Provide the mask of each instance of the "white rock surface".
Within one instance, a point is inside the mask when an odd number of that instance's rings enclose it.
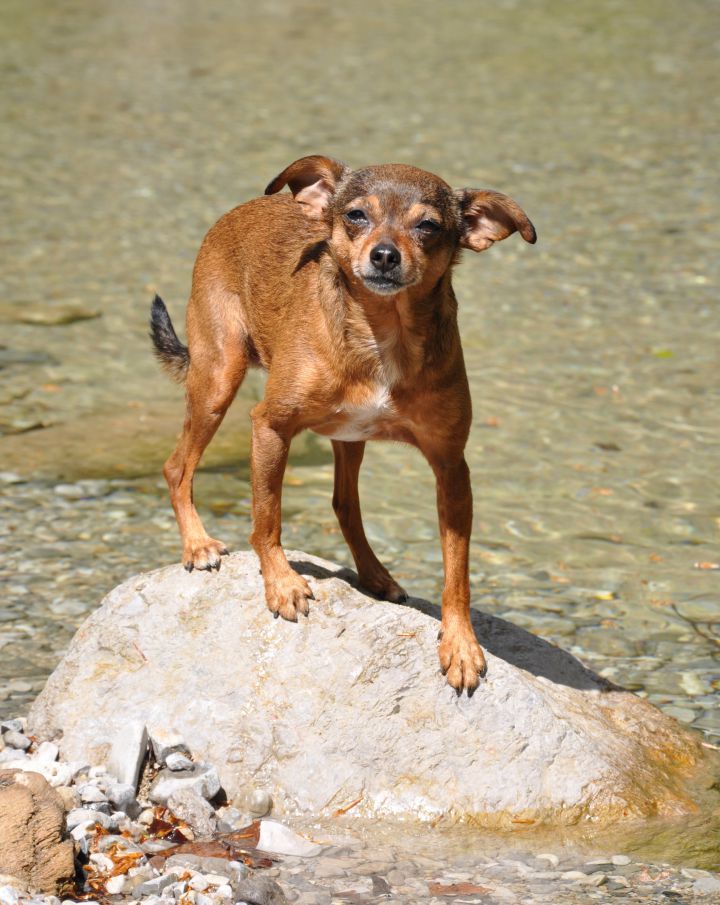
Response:
[[[108,762],[118,739],[143,737],[181,739],[197,760],[216,764],[229,799],[248,785],[269,791],[277,814],[330,814],[352,806],[351,815],[459,819],[500,826],[514,819],[554,823],[690,811],[693,807],[688,782],[704,759],[699,740],[641,698],[609,686],[569,654],[500,619],[474,613],[475,629],[488,657],[488,676],[473,697],[457,697],[439,673],[436,645],[440,607],[416,599],[403,606],[370,599],[347,584],[352,573],[304,553],[289,554],[298,569],[308,576],[315,598],[309,618],[295,624],[273,619],[266,609],[257,561],[249,552],[224,558],[220,573],[187,572],[178,565],[133,578],[111,592],[78,631],[67,654],[31,710],[28,732],[59,743],[63,759]]]

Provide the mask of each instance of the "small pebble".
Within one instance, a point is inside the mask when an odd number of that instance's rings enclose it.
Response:
[[[3,739],[7,747],[24,751],[30,748],[32,744],[31,740],[18,731],[10,729],[3,734]]]
[[[193,761],[180,751],[172,751],[166,756],[165,761],[167,768],[173,772],[188,770],[192,770],[194,765]]]
[[[123,892],[127,883],[126,879],[124,875],[118,875],[109,878],[105,884],[105,890],[110,895],[115,895]]]
[[[25,720],[21,718],[14,718],[0,722],[0,732],[4,735],[9,731],[24,733],[25,727]]]

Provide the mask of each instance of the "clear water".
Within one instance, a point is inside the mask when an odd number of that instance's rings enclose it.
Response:
[[[532,249],[515,237],[482,255],[464,257],[455,279],[476,415],[468,451],[476,497],[472,568],[474,603],[570,649],[595,670],[640,693],[720,745],[720,572],[696,566],[720,562],[719,476],[717,129],[719,114],[716,5],[709,0],[616,2],[444,3],[219,2],[29,3],[8,0],[0,26],[3,94],[2,293],[0,300],[0,468],[17,476],[0,488],[3,598],[0,608],[0,709],[9,714],[25,709],[78,624],[105,591],[130,573],[178,559],[179,546],[159,471],[182,420],[182,393],[158,372],[149,352],[146,321],[151,293],[160,291],[180,325],[194,257],[204,232],[224,211],[259,192],[289,161],[308,153],[326,153],[356,165],[400,160],[433,170],[457,186],[495,187],[517,198],[536,224],[540,241]],[[432,479],[419,454],[399,446],[372,444],[360,485],[369,536],[397,578],[414,593],[436,599],[442,582]],[[246,545],[249,527],[248,408],[263,389],[258,375],[249,379],[208,455],[195,495],[212,531],[234,547]],[[331,511],[332,467],[328,441],[306,436],[297,443],[285,485],[286,543],[347,563],[348,555]],[[704,815],[691,844],[720,861],[716,834]],[[101,483],[61,487],[90,477]]]

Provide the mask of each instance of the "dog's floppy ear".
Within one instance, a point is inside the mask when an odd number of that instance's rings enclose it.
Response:
[[[295,200],[302,205],[304,213],[311,219],[322,219],[338,184],[344,175],[350,172],[349,168],[341,162],[321,155],[313,155],[296,160],[271,181],[265,190],[266,195],[277,193],[287,184]]]
[[[456,191],[462,218],[461,246],[466,247],[478,252],[490,247],[494,242],[505,239],[516,231],[529,243],[535,243],[537,236],[533,225],[523,210],[509,196],[490,190],[462,189]]]

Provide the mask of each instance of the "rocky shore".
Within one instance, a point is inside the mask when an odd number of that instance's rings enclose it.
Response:
[[[396,903],[522,905],[600,902],[712,903],[720,901],[720,874],[639,861],[620,851],[589,859],[564,847],[549,851],[508,848],[492,856],[476,851],[457,851],[450,857],[441,837],[427,834],[410,847],[399,832],[373,834],[351,820],[351,807],[331,825],[305,826],[300,830],[273,818],[271,794],[260,788],[242,788],[231,802],[224,795],[215,765],[197,762],[186,746],[151,739],[137,787],[121,781],[102,765],[58,760],[58,745],[26,736],[24,719],[15,719],[0,725],[0,905],[61,905],[76,901],[149,905],[337,905],[386,901]],[[40,814],[55,809],[56,837],[42,839],[42,853],[31,830]],[[21,808],[15,793],[32,788]],[[45,872],[36,873],[40,856]],[[6,809],[14,795],[12,812]]]

